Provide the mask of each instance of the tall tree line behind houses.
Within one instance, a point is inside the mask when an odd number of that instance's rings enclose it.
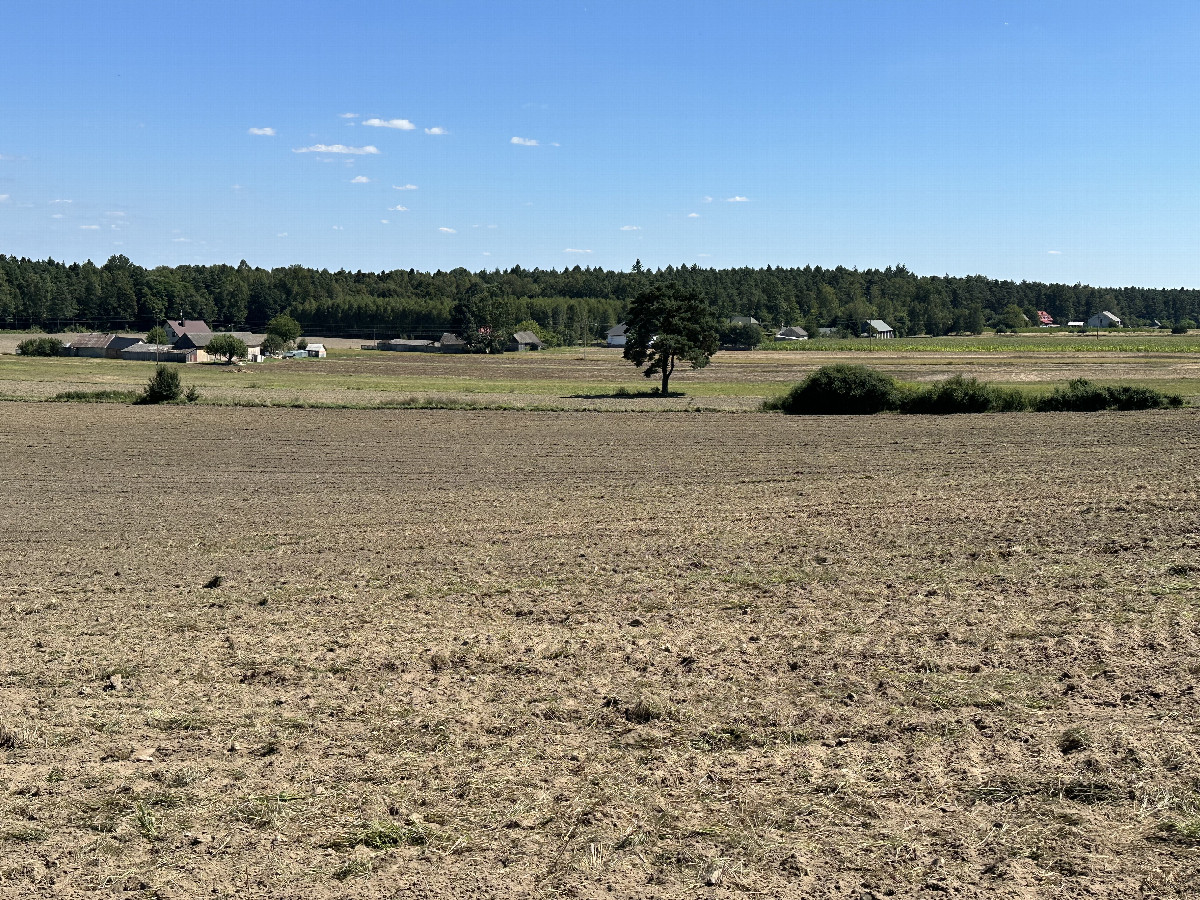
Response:
[[[360,337],[429,337],[454,327],[464,307],[488,310],[497,327],[532,320],[567,343],[594,339],[623,319],[633,296],[661,282],[677,282],[706,296],[719,317],[752,316],[765,324],[845,328],[856,333],[864,319],[883,318],[901,335],[951,333],[1023,326],[1044,309],[1061,325],[1108,309],[1132,325],[1200,319],[1200,290],[1127,287],[1115,288],[992,279],[982,276],[918,276],[901,265],[884,269],[785,267],[714,269],[688,265],[650,270],[637,264],[628,272],[577,266],[561,270],[513,269],[471,272],[464,268],[429,273],[409,269],[375,272],[315,269],[297,265],[266,270],[246,264],[142,268],[119,254],[100,266],[0,255],[0,329],[41,328],[48,331],[145,329],[166,318],[200,318],[217,327],[256,329],[281,312],[298,320],[308,333]]]

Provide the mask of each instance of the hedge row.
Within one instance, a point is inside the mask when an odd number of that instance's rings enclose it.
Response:
[[[865,415],[883,412],[937,414],[1031,411],[1080,411],[1153,409],[1183,406],[1183,397],[1143,387],[1097,385],[1085,379],[1076,379],[1046,395],[1033,394],[1015,388],[1003,388],[958,375],[925,387],[912,387],[899,384],[889,375],[860,365],[836,364],[821,367],[783,396],[766,401],[762,408],[793,414]]]

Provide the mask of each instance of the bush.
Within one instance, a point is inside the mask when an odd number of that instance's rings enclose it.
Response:
[[[144,404],[154,404],[179,401],[183,394],[180,373],[166,365],[158,365],[147,386],[137,402]]]
[[[1019,411],[1029,409],[1029,401],[1026,395],[1018,390],[1001,388],[981,382],[976,379],[956,375],[944,381],[907,393],[902,399],[901,407],[904,412],[922,414],[944,414]]]
[[[47,337],[41,338],[32,338],[21,341],[17,347],[17,354],[25,356],[38,356],[47,357],[61,355],[64,349],[64,345],[59,340]]]
[[[856,415],[871,414],[899,408],[899,393],[895,381],[891,376],[860,365],[834,364],[819,368],[784,396],[764,404],[764,409],[778,409],[789,414],[843,414]]]
[[[1183,400],[1179,395],[1167,394],[1152,388],[1127,386],[1108,387],[1097,385],[1085,379],[1074,379],[1064,388],[1058,388],[1048,395],[1036,399],[1032,407],[1038,411],[1096,411],[1109,409],[1122,410],[1152,409],[1183,406]]]
[[[1195,323],[1187,319],[1186,319],[1175,322],[1171,329],[1171,334],[1186,334],[1190,330],[1196,327]]]
[[[153,345],[164,345],[172,343],[165,329],[160,326],[154,326],[147,334],[145,339],[146,343]]]
[[[286,342],[276,334],[267,334],[262,341],[261,348],[262,352],[267,355],[273,355],[281,353],[286,349]]]

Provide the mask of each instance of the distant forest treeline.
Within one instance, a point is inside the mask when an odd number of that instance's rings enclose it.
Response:
[[[144,268],[116,255],[102,265],[39,261],[0,255],[0,328],[59,330],[144,330],[166,318],[202,318],[213,327],[259,328],[275,314],[289,313],[311,334],[371,337],[432,337],[453,326],[456,305],[485,303],[506,325],[531,319],[568,342],[593,339],[622,319],[633,296],[656,283],[673,280],[706,296],[719,316],[750,315],[767,324],[846,328],[856,334],[864,318],[883,318],[901,335],[977,332],[987,327],[1016,328],[1046,309],[1061,325],[1108,309],[1131,325],[1200,319],[1200,290],[1095,287],[998,280],[984,277],[917,276],[903,266],[858,271],[841,267],[703,269],[693,265],[650,270],[637,263],[629,273],[576,266],[562,271],[520,268],[472,273],[463,268],[427,273],[409,269],[376,273],[318,270],[297,265],[267,270],[246,264]]]

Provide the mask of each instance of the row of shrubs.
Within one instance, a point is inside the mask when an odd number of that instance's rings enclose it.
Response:
[[[1014,388],[1004,388],[957,375],[929,386],[911,386],[899,384],[888,374],[859,365],[836,364],[821,367],[783,396],[765,401],[762,408],[793,414],[861,415],[888,412],[923,414],[943,414],[1030,411],[1044,412],[1154,409],[1183,406],[1183,397],[1144,387],[1098,385],[1085,379],[1076,379],[1048,394],[1037,394]]]
[[[48,337],[26,339],[18,343],[16,350],[18,355],[27,356],[59,356],[65,348],[60,340]]]

